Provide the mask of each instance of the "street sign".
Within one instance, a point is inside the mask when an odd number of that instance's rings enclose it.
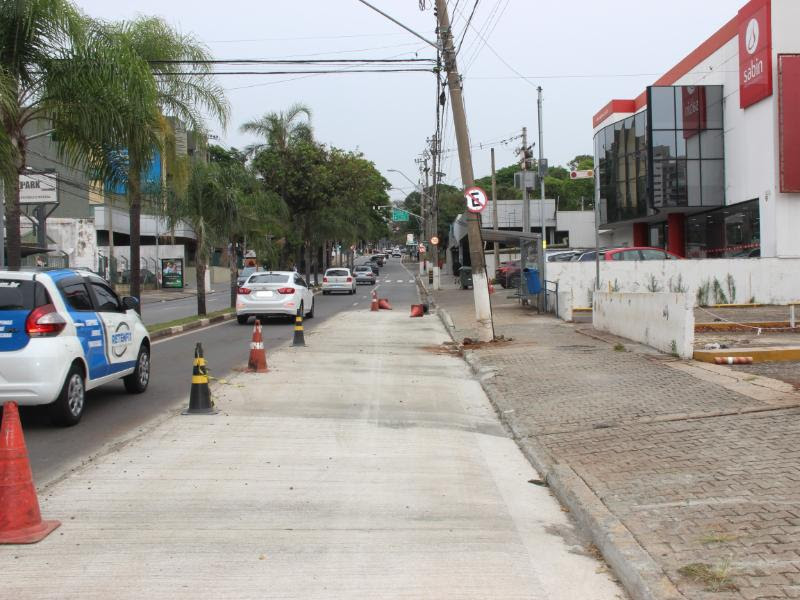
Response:
[[[595,172],[591,169],[587,170],[574,170],[570,172],[570,179],[588,179],[593,178]]]
[[[420,243],[418,247],[419,254],[420,253],[424,253],[426,252],[426,248],[424,244],[422,243]]]
[[[58,204],[57,173],[30,173],[19,175],[19,204]]]
[[[479,187],[474,186],[466,189],[464,195],[466,202],[467,210],[474,213],[479,213],[483,211],[487,205],[488,199],[485,191]]]
[[[430,240],[431,244],[435,246],[439,244],[439,239],[437,236],[433,236]]]
[[[392,218],[391,216],[392,221],[401,222],[405,222],[409,221],[409,214],[407,211],[395,208],[393,208],[392,211]]]

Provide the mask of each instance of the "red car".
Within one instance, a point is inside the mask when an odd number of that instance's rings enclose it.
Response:
[[[603,249],[599,250],[600,260],[611,261],[628,261],[651,260],[667,260],[682,259],[684,258],[660,248],[650,247],[620,247],[622,248]],[[595,250],[585,252],[572,260],[583,262],[595,260]]]

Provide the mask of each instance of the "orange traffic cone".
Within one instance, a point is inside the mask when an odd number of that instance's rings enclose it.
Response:
[[[379,309],[392,310],[392,307],[388,299],[383,298],[378,300],[378,307]]]
[[[424,308],[422,304],[414,304],[412,305],[411,306],[411,312],[410,316],[413,317],[423,317],[424,312]]]
[[[250,344],[250,351],[247,370],[251,372],[265,373],[268,372],[266,357],[262,336],[262,328],[260,320],[256,319],[253,332],[252,340]]]
[[[371,307],[370,310],[373,311],[379,311],[377,291],[373,290],[372,293]]]
[[[0,544],[28,544],[40,541],[60,525],[60,521],[42,521],[18,412],[17,404],[13,402],[4,403],[2,426],[0,428]]]

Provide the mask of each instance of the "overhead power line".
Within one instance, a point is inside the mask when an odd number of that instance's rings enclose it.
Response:
[[[368,64],[395,63],[431,63],[435,64],[435,59],[429,58],[384,58],[380,59],[269,59],[224,59],[202,60],[153,60],[147,61],[151,64],[208,65],[233,65],[256,64],[349,64],[353,63]]]
[[[434,71],[432,69],[412,68],[406,68],[404,69],[349,69],[327,70],[292,70],[270,71],[216,71],[203,74],[218,76],[229,75],[312,75],[335,74],[376,73],[399,73],[420,72],[429,73]],[[170,76],[193,75],[197,72],[185,71],[174,71],[172,72],[160,72],[155,74],[158,76]]]

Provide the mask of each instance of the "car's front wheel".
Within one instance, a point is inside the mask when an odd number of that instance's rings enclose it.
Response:
[[[57,399],[50,406],[50,414],[51,418],[55,424],[63,426],[72,426],[77,424],[81,419],[85,403],[85,387],[83,369],[78,363],[74,363],[71,367],[66,377],[63,387]]]
[[[148,387],[150,375],[150,367],[151,363],[150,358],[149,348],[143,344],[140,348],[136,363],[136,367],[133,373],[123,378],[123,382],[128,393],[143,393]]]

